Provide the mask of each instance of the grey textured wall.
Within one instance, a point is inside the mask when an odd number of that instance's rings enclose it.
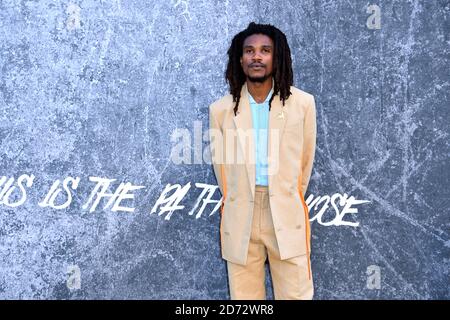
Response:
[[[202,138],[208,126],[208,105],[228,92],[223,76],[231,37],[252,21],[272,23],[286,33],[292,50],[295,72],[295,86],[316,95],[318,130],[316,161],[306,199],[311,209],[312,259],[316,299],[449,299],[450,226],[449,67],[449,0],[398,1],[192,1],[16,1],[0,0],[0,298],[51,299],[123,298],[128,299],[228,299],[225,263],[220,257],[218,200],[220,196],[207,153],[193,152],[206,150],[209,143]],[[178,131],[196,147],[188,150],[191,163],[175,164],[170,155],[179,138]]]

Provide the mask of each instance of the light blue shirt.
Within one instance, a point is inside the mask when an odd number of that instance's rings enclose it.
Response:
[[[273,93],[274,82],[272,78],[272,88],[264,102],[261,103],[257,103],[248,91],[249,100],[252,113],[252,119],[254,132],[256,168],[256,185],[268,186],[268,138],[269,116],[269,101]]]

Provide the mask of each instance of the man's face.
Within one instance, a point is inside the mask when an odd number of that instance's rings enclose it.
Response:
[[[262,34],[254,34],[244,39],[243,52],[240,62],[243,70],[249,81],[256,82],[263,82],[272,76],[273,56],[273,42],[271,38]]]

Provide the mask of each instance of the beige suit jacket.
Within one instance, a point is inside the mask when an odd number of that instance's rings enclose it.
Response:
[[[281,260],[310,253],[310,228],[308,212],[304,197],[311,175],[315,153],[316,137],[316,110],[314,96],[291,85],[291,94],[283,106],[278,94],[272,101],[269,119],[268,149],[269,199]],[[235,104],[230,93],[209,105],[210,129],[210,148],[214,172],[223,198],[220,229],[222,258],[231,262],[246,265],[247,255],[252,224],[253,210],[255,198],[255,177],[256,171],[254,137],[252,129],[252,117],[248,94],[247,81],[242,87],[238,113],[235,117],[233,110]]]

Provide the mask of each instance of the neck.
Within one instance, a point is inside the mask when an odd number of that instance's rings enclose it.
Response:
[[[258,103],[262,103],[266,98],[272,88],[272,77],[267,78],[264,82],[254,82],[250,81],[247,77],[247,85],[248,91],[256,102]]]

